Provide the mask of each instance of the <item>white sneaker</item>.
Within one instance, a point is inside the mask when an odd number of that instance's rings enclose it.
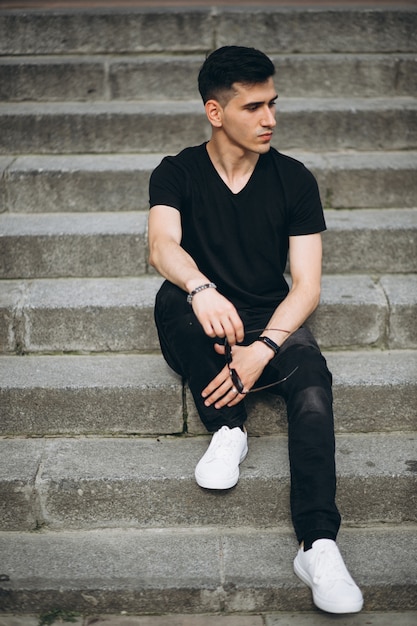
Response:
[[[332,540],[326,539],[319,539],[313,543],[313,547],[305,552],[301,547],[294,561],[294,570],[298,577],[312,589],[313,601],[318,608],[331,613],[355,613],[361,611],[363,604],[362,593],[351,577],[345,565],[336,543]]]
[[[199,486],[209,489],[228,489],[232,487],[237,483],[239,476],[239,464],[243,461],[246,456],[248,451],[247,440],[247,433],[242,431],[240,427],[231,428],[224,426],[214,434],[210,444],[206,452],[197,465],[195,471],[195,477]]]

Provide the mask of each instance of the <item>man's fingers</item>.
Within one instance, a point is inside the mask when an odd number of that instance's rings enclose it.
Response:
[[[205,329],[206,333],[211,337],[216,336],[220,338],[226,337],[230,345],[232,345],[243,340],[244,336],[243,324],[241,322],[239,317],[239,322],[236,326],[229,317],[221,317],[209,320]],[[209,331],[207,333],[206,327]]]
[[[210,392],[205,396],[203,391],[203,397],[205,397],[205,405],[209,406],[217,402],[227,394],[230,392],[230,384],[229,380],[226,380],[216,388],[211,392]],[[209,386],[207,389],[211,388]],[[216,404],[216,408],[218,408]]]
[[[242,321],[236,312],[236,319],[233,320],[233,323],[234,331],[236,339],[236,343],[242,342],[244,338],[244,326]]]
[[[214,405],[216,409],[222,408],[224,406],[233,406],[243,400],[244,394],[239,393],[238,389],[234,386],[228,369],[222,371],[218,376],[214,378],[206,388],[202,391],[202,397],[205,398],[205,405],[208,406]],[[215,344],[219,350],[224,351],[224,347],[217,344]]]
[[[225,383],[229,383],[230,377],[229,371],[226,365],[221,371],[206,387],[202,392],[202,397],[208,397],[218,389]],[[224,392],[224,394],[227,390],[227,387]]]
[[[228,392],[217,401],[214,406],[217,409],[221,408],[226,405],[230,407],[240,402],[244,396],[238,392],[238,391],[235,387],[231,387]]]
[[[244,336],[244,329],[243,324],[240,318],[237,314],[228,317],[226,320],[222,320],[224,333],[230,345],[233,345],[243,340]]]
[[[218,293],[210,294],[204,298],[203,291],[200,299],[194,310],[205,332],[209,337],[213,337],[217,336],[221,338],[226,337],[229,343],[232,345],[243,340],[244,336],[244,328],[243,323],[237,311],[233,305],[221,296],[220,302]],[[213,303],[215,306],[207,306],[208,303]],[[208,296],[212,298],[207,301]],[[206,290],[208,292],[213,290]]]

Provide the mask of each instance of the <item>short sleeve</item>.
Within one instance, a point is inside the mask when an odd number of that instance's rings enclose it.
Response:
[[[291,199],[291,205],[289,225],[289,236],[303,235],[312,234],[326,230],[326,225],[317,182],[312,173],[302,164],[294,178],[293,192]]]
[[[183,199],[183,186],[184,174],[177,165],[172,157],[165,157],[160,164],[151,175],[149,183],[149,202],[150,208],[157,205],[166,205],[180,210]]]

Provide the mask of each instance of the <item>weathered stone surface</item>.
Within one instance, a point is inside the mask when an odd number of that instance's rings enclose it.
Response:
[[[59,54],[120,53],[144,51],[185,51],[208,50],[212,45],[212,20],[209,10],[169,10],[159,8],[155,10],[146,9],[131,11],[120,11],[108,9],[85,11],[45,11],[3,12],[0,16],[0,54]]]
[[[133,56],[80,56],[2,57],[0,64],[0,100],[4,102],[11,101],[31,101],[56,102],[60,101],[139,100],[172,100],[199,99],[197,76],[205,57],[205,53],[182,55],[154,55],[140,54]],[[287,97],[366,97],[413,96],[416,91],[416,59],[414,54],[296,54],[292,55],[274,54],[272,58],[277,70],[275,81],[280,95]]]
[[[7,215],[0,215],[0,244],[2,257],[0,261],[0,277],[5,278],[99,277],[136,276],[143,275],[147,269],[147,246],[146,227],[147,215],[143,213],[133,213],[49,214],[25,215],[21,214]]]
[[[181,381],[165,363],[161,355],[143,355],[67,356],[33,356],[29,359],[4,356],[0,358],[0,403],[2,407],[1,434],[11,435],[120,434],[165,435],[183,431],[184,410],[186,409],[188,434],[206,434],[187,388],[184,408]],[[369,432],[412,431],[416,428],[417,382],[417,362],[413,350],[392,351],[329,352],[325,354],[334,378],[335,427],[337,432]],[[285,433],[287,429],[285,405],[281,398],[265,392],[247,395],[248,418],[247,427],[252,436]]]
[[[50,102],[67,100],[72,101],[93,101],[106,99],[105,64],[99,60],[68,57],[43,57],[39,59],[31,57],[11,57],[0,60],[0,101],[24,101],[29,100]]]
[[[275,84],[281,97],[366,97],[413,96],[417,90],[416,77],[416,55],[370,55],[330,55],[304,55],[300,54],[290,55],[271,55],[276,68]],[[131,100],[198,99],[197,78],[199,70],[204,60],[204,54],[193,56],[142,56],[111,59],[109,63],[109,86],[111,98],[121,100]]]
[[[39,505],[39,500],[35,485],[37,475],[45,448],[45,441],[41,440],[32,441],[18,440],[0,440],[0,446],[1,450],[0,459],[0,524],[2,531],[35,530],[42,522]]]
[[[324,348],[350,347],[380,345],[384,343],[386,329],[389,323],[387,304],[383,289],[368,276],[354,275],[346,276],[324,276],[322,282],[322,293],[320,306],[309,319],[308,324],[311,328],[319,344]]]
[[[148,185],[150,173],[161,161],[163,155],[122,155],[20,156],[8,169],[4,180],[0,181],[7,192],[8,201],[3,210],[26,213],[53,212],[129,211],[148,208]]]
[[[323,626],[323,614],[308,611],[302,612],[294,612],[273,611],[268,613],[232,614],[196,614],[192,615],[183,613],[159,615],[128,615],[106,614],[89,616],[85,618],[73,616],[72,621],[77,626],[230,626],[292,626],[296,621],[298,626]],[[364,612],[339,619],[340,626],[366,626],[370,624],[381,626],[391,626],[395,622],[396,626],[415,626],[417,614],[415,611],[388,611],[380,611]],[[39,626],[39,617],[5,615],[7,616],[0,617],[0,626]]]
[[[293,619],[296,611],[314,611],[310,591],[292,572],[292,562],[298,547],[292,533],[278,529],[219,529],[200,528],[185,532],[172,531],[108,530],[70,533],[0,534],[0,542],[4,572],[10,574],[11,582],[3,584],[3,606],[6,611],[40,612],[58,606],[68,610],[77,610],[89,616],[124,611],[130,614],[189,614],[216,613],[219,625],[223,623],[218,614],[279,611],[279,619],[286,617],[284,611],[291,611]],[[415,610],[415,563],[416,535],[414,527],[399,529],[390,528],[345,530],[340,533],[339,544],[348,566],[365,595],[365,611]],[[140,626],[161,626],[150,618]],[[300,613],[303,626],[310,625],[306,613]],[[354,615],[348,623],[363,626],[365,622],[357,622]],[[409,625],[400,615],[397,622],[402,626]],[[323,623],[323,615],[319,615],[321,622],[313,621],[311,626]],[[166,626],[179,626],[178,622],[167,622]],[[371,616],[363,613],[369,622]]]
[[[0,618],[0,626],[39,626],[40,617],[36,616],[29,616],[5,615],[3,614]],[[80,616],[77,620],[75,617],[73,623],[77,626],[83,626],[83,620]]]
[[[417,360],[414,350],[400,350],[396,351],[336,352],[324,353],[334,377],[334,399],[335,427],[338,432],[352,432],[415,431],[417,424],[416,410],[417,402]]]
[[[96,277],[139,276],[148,272],[148,255],[146,231],[147,212],[63,213],[24,214],[18,213],[0,214],[0,277],[5,278]],[[327,210],[325,215],[328,229],[323,235],[324,250],[323,265],[324,273],[373,272],[383,274],[389,266],[391,274],[417,271],[417,209],[363,209],[354,211],[340,210]]]
[[[0,104],[0,154],[12,152],[16,154],[51,153],[57,154],[88,153],[125,153],[138,152],[147,153],[163,151],[177,151],[185,145],[200,143],[209,138],[209,130],[202,105],[198,102],[164,103],[100,103],[94,105],[79,103],[31,104],[33,103]]]
[[[110,351],[151,351],[159,348],[153,317],[154,297],[161,282],[161,278],[120,278],[118,279],[71,279],[34,281],[29,288],[25,310],[26,331],[25,338],[25,350],[29,352],[48,351],[91,351],[95,352]]]
[[[9,205],[7,197],[6,182],[5,180],[7,168],[10,166],[14,159],[11,157],[0,157],[0,213],[6,211]]]
[[[305,161],[317,176],[325,208],[362,210],[327,212],[322,306],[310,320],[333,373],[339,504],[345,523],[339,542],[350,569],[365,592],[365,611],[417,609],[415,452],[417,375],[415,318],[417,117],[415,39],[417,10],[393,8],[237,7],[233,8],[0,12],[0,54],[17,54],[0,60],[0,251],[0,302],[0,506],[1,610],[38,613],[56,606],[89,614],[83,624],[119,612],[188,614],[194,626],[199,613],[226,624],[230,613],[244,626],[243,613],[262,618],[266,626],[277,624],[269,611],[292,611],[291,624],[312,610],[311,593],[292,573],[291,564],[297,548],[290,521],[285,409],[278,397],[248,396],[250,447],[237,487],[225,493],[204,492],[195,484],[194,467],[210,440],[203,432],[188,392],[161,359],[153,319],[153,300],[161,279],[138,276],[147,271],[145,231],[149,174],[164,155],[208,139],[209,131],[196,87],[197,70],[207,51],[222,44],[243,43],[265,49],[277,63],[278,123],[273,145]],[[35,353],[74,351],[103,354],[47,356]],[[57,275],[106,278],[50,278]],[[398,613],[390,622],[401,623]]]
[[[26,352],[65,351],[151,351],[159,349],[153,317],[154,297],[161,283],[161,277],[140,277],[136,278],[103,279],[51,279],[37,280],[27,284],[23,281],[3,281],[8,290],[14,293],[25,291],[24,305],[19,310],[19,315],[14,313],[12,303],[5,302],[3,332],[7,338],[11,327],[19,338],[19,349]],[[324,276],[321,305],[308,322],[323,348],[354,348],[358,346],[385,346],[390,320],[386,297],[382,286],[367,276],[335,276]],[[401,307],[396,313],[394,320],[395,324],[399,323],[403,314],[405,323],[409,318],[408,308]],[[403,283],[406,290],[407,276]]]
[[[189,56],[176,55],[172,56],[163,55],[153,56],[127,57],[112,59],[109,64],[109,91],[111,99],[118,100],[200,100],[197,83],[198,72],[205,59],[205,54]]]
[[[87,356],[45,356],[29,358],[13,357],[0,357],[0,404],[2,408],[0,431],[2,435],[28,435],[32,436],[93,434],[98,435],[137,434],[150,435],[181,433],[183,429],[182,382],[167,366],[160,355],[141,355]]]
[[[290,10],[286,8],[270,11],[261,8],[242,10],[230,8],[220,13],[218,26],[217,45],[239,44],[241,40],[241,33],[245,32],[245,45],[251,46],[272,52],[318,52],[384,52],[415,51],[414,34],[417,15],[415,11],[377,10],[370,8],[363,10],[348,9],[342,11],[333,8],[323,10],[319,8]]]
[[[326,210],[325,215],[328,229],[323,235],[323,268],[325,273],[340,272],[340,273],[361,272],[385,274],[388,267],[391,274],[417,272],[417,209],[398,209],[368,210],[363,209],[354,211],[338,210]]]
[[[58,12],[28,11],[20,12],[6,11],[0,14],[0,54],[53,54],[128,53],[141,51],[156,52],[207,51],[220,46],[241,43],[241,33],[245,32],[245,44],[276,53],[289,52],[413,52],[416,21],[416,12],[411,9],[346,8],[342,10],[324,7],[314,8],[262,7],[220,7],[214,12],[210,8],[192,9],[147,8],[129,11],[105,9],[80,13],[62,10]]]
[[[288,452],[286,437],[250,437],[248,458],[242,463],[239,484],[228,492],[213,492],[200,489],[195,482],[194,469],[210,438],[139,439],[93,439],[89,438],[46,440],[43,457],[31,494],[32,499],[20,505],[22,518],[40,519],[51,529],[114,527],[178,527],[224,525],[237,527],[290,525]],[[336,445],[336,457],[338,480],[338,503],[346,524],[416,522],[415,463],[415,434],[338,435]],[[0,443],[4,465],[10,465],[12,458],[19,459],[20,449],[30,459],[31,441],[15,440],[12,445],[4,439]],[[6,473],[2,481],[2,490],[10,493],[13,482]],[[9,519],[8,528],[13,529],[6,497],[4,516]],[[34,476],[23,470],[27,482],[30,478],[32,487]],[[33,450],[38,450],[39,440],[33,440]]]
[[[17,351],[21,348],[22,329],[21,318],[21,308],[24,301],[26,288],[26,284],[16,281],[2,283],[0,291],[0,353],[5,353]]]
[[[416,322],[417,304],[417,275],[394,276],[386,275],[381,278],[381,285],[387,296],[390,308],[390,323],[388,341],[390,348],[417,348],[417,326]]]
[[[87,155],[21,156],[13,161],[4,156],[5,171],[0,187],[4,189],[3,211],[30,213],[55,212],[129,211],[148,208],[148,186],[150,173],[162,160],[164,154],[119,154],[115,155]],[[417,153],[412,151],[381,153],[377,152],[355,153],[323,153],[319,154],[294,151],[290,154],[307,165],[317,177],[323,203],[326,208],[388,208],[415,207],[417,191]],[[387,220],[377,220],[381,228],[388,228]]]
[[[391,626],[394,622],[400,626],[414,626],[414,622],[417,616],[416,611],[392,611],[388,610],[383,612],[379,611],[372,612],[366,611],[357,614],[346,616],[339,616],[339,626],[366,626],[370,624],[381,626]],[[265,626],[292,626],[295,620],[297,621],[297,626],[323,626],[324,621],[323,618],[330,621],[331,617],[326,614],[315,612],[317,613],[308,613],[288,614],[283,614],[275,613],[266,616]]]
[[[370,54],[316,54],[272,55],[272,59],[276,67],[275,83],[280,95],[287,97],[362,97],[413,96],[417,90],[415,68],[417,61],[414,53],[409,55],[393,54],[386,55]]]
[[[397,152],[375,152],[354,153],[344,152],[318,155],[300,154],[301,158],[311,169],[318,179],[322,200],[326,208],[375,208],[382,207],[389,208],[416,207],[416,174],[417,162],[416,153],[411,151]]]
[[[180,151],[184,146],[199,144],[209,138],[209,126],[200,101],[172,102],[168,104],[164,102],[124,102],[96,103],[94,107],[84,103],[32,103],[0,104],[0,154],[91,153],[137,152],[146,153]],[[305,150],[306,145],[313,151],[360,150],[417,150],[417,104],[415,98],[390,98],[316,98],[307,99],[283,98],[278,107],[280,121],[274,142],[281,150]]]
[[[306,145],[313,151],[327,151],[356,150],[360,151],[381,150],[396,150],[413,149],[417,142],[417,126],[414,108],[417,103],[410,98],[387,99],[359,98],[340,99],[330,98],[301,100],[294,98],[288,98],[279,102],[278,109],[279,124],[275,134],[274,144],[281,150],[305,150]],[[404,134],[400,139],[397,135],[398,131]]]

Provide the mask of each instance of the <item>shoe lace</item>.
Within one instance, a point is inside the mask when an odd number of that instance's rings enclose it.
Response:
[[[337,548],[326,547],[321,549],[317,556],[314,574],[314,583],[319,583],[321,579],[325,579],[330,583],[335,583],[338,581],[342,580],[350,582],[349,576],[347,572],[342,558]]]
[[[232,433],[230,429],[226,427],[223,427],[218,431],[215,443],[212,450],[213,456],[218,459],[222,459],[226,461],[230,460],[232,454],[237,450],[240,445],[237,437]]]

